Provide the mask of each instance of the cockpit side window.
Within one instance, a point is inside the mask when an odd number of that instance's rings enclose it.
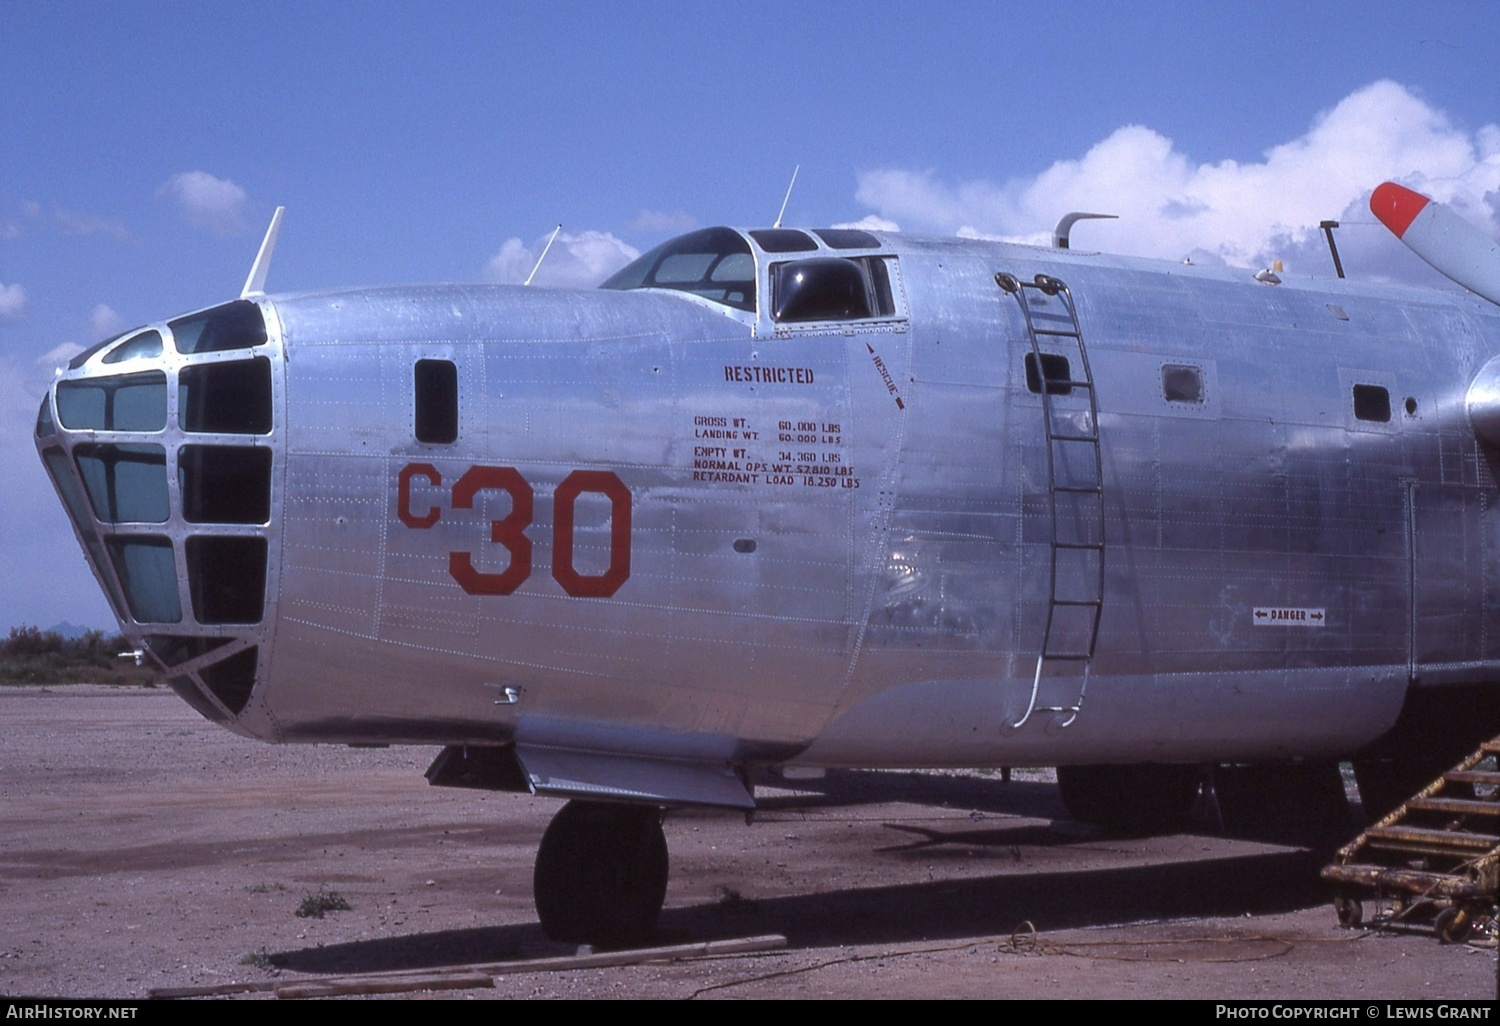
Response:
[[[818,250],[817,243],[805,233],[796,229],[777,229],[752,230],[748,233],[764,251],[768,253],[806,252]]]
[[[771,272],[773,296],[773,318],[780,323],[863,320],[895,316],[895,305],[889,270],[884,259],[877,257],[824,257],[793,261],[773,265]]]
[[[856,229],[814,229],[815,233],[831,248],[840,249],[874,249],[880,246],[879,240],[867,232]]]
[[[601,288],[619,290],[663,288],[686,292],[736,309],[753,312],[756,305],[755,264],[749,244],[739,233],[727,228],[709,228],[687,234],[667,242],[644,254],[602,283]]]

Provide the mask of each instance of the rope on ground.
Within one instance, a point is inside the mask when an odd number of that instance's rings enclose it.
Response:
[[[813,964],[705,986],[691,992],[685,1000],[693,1000],[706,993],[781,978],[799,975],[842,964],[961,950],[981,946],[973,940],[958,944],[889,951],[860,955],[852,955],[823,961]]]
[[[1073,942],[1043,945],[1038,950],[1044,954],[1133,962],[1163,961],[1230,964],[1235,963],[1261,961],[1284,956],[1294,950],[1296,945],[1287,939],[1265,936],[1247,937],[1175,939],[1155,941],[1115,941]],[[1137,954],[1109,954],[1099,950],[1107,947],[1143,949],[1211,945],[1246,945],[1265,944],[1273,946],[1273,950],[1222,957],[1172,957],[1165,959],[1149,953]]]

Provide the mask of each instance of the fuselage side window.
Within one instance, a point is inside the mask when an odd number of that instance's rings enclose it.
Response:
[[[1193,365],[1175,364],[1163,364],[1161,372],[1164,399],[1169,402],[1203,404],[1205,397],[1201,368]]]
[[[1069,395],[1072,391],[1072,374],[1069,361],[1066,356],[1050,353],[1041,353],[1039,361],[1036,353],[1027,352],[1024,359],[1026,386],[1029,392],[1041,394],[1044,384],[1048,395]]]
[[[416,362],[414,373],[415,413],[415,437],[420,442],[431,444],[452,444],[458,438],[458,382],[456,365],[450,360],[423,359]]]
[[[1383,423],[1389,422],[1391,418],[1390,398],[1388,389],[1382,386],[1365,384],[1355,384],[1352,389],[1354,412],[1357,419],[1362,420]]]

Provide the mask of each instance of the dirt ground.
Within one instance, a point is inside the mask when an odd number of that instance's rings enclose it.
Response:
[[[1108,839],[1069,821],[1046,774],[997,776],[844,772],[798,789],[764,789],[753,826],[738,816],[698,812],[673,815],[665,825],[674,869],[657,941],[663,945],[781,933],[789,943],[781,952],[596,969],[496,976],[494,988],[449,993],[461,997],[1230,998],[1482,999],[1496,996],[1495,948],[1441,945],[1428,934],[1341,931],[1317,875],[1328,850],[1227,838],[1212,831],[1138,840]],[[320,978],[335,974],[421,969],[572,954],[543,937],[531,903],[532,858],[557,801],[429,787],[421,774],[437,750],[269,746],[242,740],[202,720],[167,690],[81,686],[0,689],[0,988],[8,996],[144,997],[154,988]],[[334,891],[351,906],[318,919],[295,915],[303,901]]]

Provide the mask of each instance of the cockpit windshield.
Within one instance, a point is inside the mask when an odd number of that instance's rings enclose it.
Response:
[[[740,234],[728,228],[717,227],[699,230],[671,240],[647,252],[602,283],[601,288],[620,290],[663,288],[687,292],[741,310],[753,312],[756,307],[755,263],[750,246]]]

